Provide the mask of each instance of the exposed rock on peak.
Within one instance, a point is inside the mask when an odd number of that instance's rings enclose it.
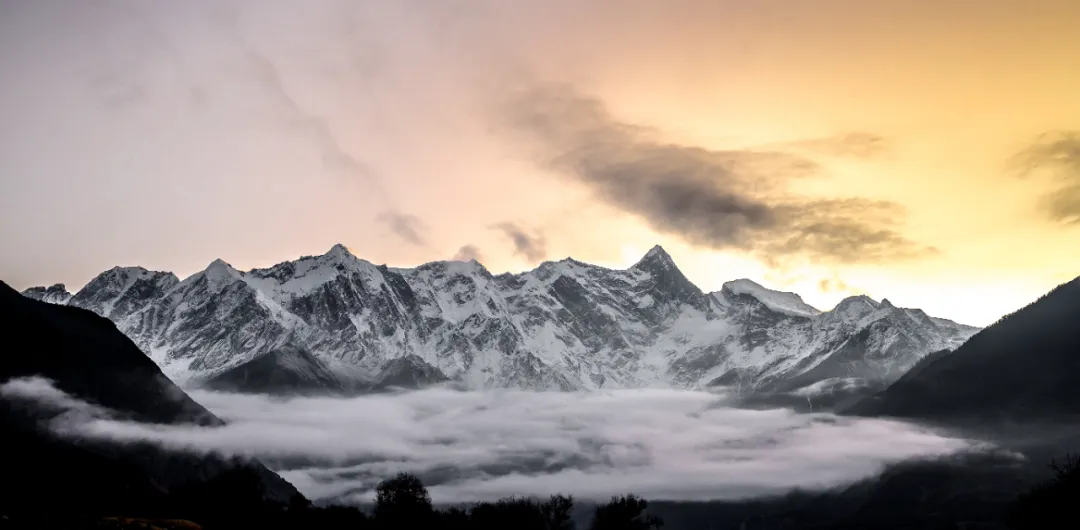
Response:
[[[66,304],[70,299],[72,295],[67,291],[66,286],[62,283],[58,283],[48,287],[32,287],[25,290],[21,293],[23,296],[48,303],[59,304]]]
[[[180,281],[172,272],[151,271],[142,267],[115,267],[100,274],[81,289],[68,301],[70,305],[87,309],[115,321],[120,321],[145,307],[149,302],[158,299]]]
[[[333,246],[324,256],[332,259],[341,260],[339,259],[355,258],[348,248],[342,244],[338,243]]]
[[[659,268],[675,268],[675,263],[671,256],[659,245],[655,245],[631,268],[638,269],[642,269],[653,270]]]

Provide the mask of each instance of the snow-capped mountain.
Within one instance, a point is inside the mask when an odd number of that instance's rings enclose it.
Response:
[[[180,282],[174,274],[120,267],[101,274],[66,302],[108,316],[176,381],[201,382],[287,345],[311,353],[342,379],[374,383],[390,378],[399,384],[440,380],[443,376],[476,388],[585,389],[607,387],[669,386],[687,388],[724,384],[750,390],[787,390],[837,378],[857,378],[875,382],[893,381],[927,353],[959,345],[978,329],[860,296],[846,299],[831,311],[818,311],[793,293],[772,291],[746,279],[726,283],[718,293],[703,293],[682,274],[665,250],[657,246],[629,270],[613,270],[568,259],[545,263],[526,273],[493,275],[477,262],[432,262],[412,269],[377,266],[353,255],[339,244],[326,253],[243,273],[220,259]],[[43,289],[35,287],[25,294],[36,297]],[[53,299],[61,304],[64,296],[54,292]]]
[[[58,283],[48,287],[34,287],[27,289],[21,293],[24,296],[37,300],[55,304],[67,304],[72,297],[71,293],[67,291],[65,284]]]

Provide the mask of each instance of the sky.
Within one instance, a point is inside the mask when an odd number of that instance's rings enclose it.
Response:
[[[217,427],[142,424],[64,393],[43,378],[13,379],[0,386],[0,396],[54,411],[47,426],[59,436],[122,443],[153,443],[165,449],[257,458],[279,473],[308,498],[321,501],[372,502],[376,483],[403,471],[414,474],[426,483],[434,502],[445,503],[491,501],[510,496],[572,495],[580,500],[605,501],[613,494],[633,493],[651,500],[731,500],[783,494],[794,488],[813,491],[843,486],[878,475],[886,466],[913,459],[988,454],[1014,459],[1020,456],[989,444],[898,421],[797,413],[786,409],[756,410],[730,408],[721,396],[704,392],[669,390],[630,390],[584,393],[514,391],[459,391],[436,387],[415,391],[348,398],[316,397],[285,399],[194,390],[190,395],[228,423]]]
[[[656,243],[664,247],[690,279],[706,291],[743,276],[773,288],[798,292],[811,304],[826,310],[848,295],[863,294],[973,325],[986,325],[1080,273],[1080,74],[1080,4],[1074,0],[814,0],[623,0],[506,2],[495,0],[194,0],[183,2],[121,0],[0,0],[0,278],[18,288],[62,282],[75,289],[114,265],[138,265],[189,276],[218,257],[243,270],[324,252],[340,242],[368,261],[406,267],[440,259],[478,259],[494,272],[527,270],[546,259],[573,258],[610,267],[628,267]]]

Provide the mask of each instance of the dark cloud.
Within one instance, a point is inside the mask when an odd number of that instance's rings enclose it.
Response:
[[[502,232],[511,240],[514,246],[514,253],[521,256],[534,263],[542,261],[547,258],[546,237],[540,232],[535,230],[531,233],[514,223],[509,222],[504,222],[491,227]]]
[[[377,221],[384,224],[396,235],[410,244],[418,246],[422,246],[426,245],[426,238],[424,234],[427,229],[422,220],[416,216],[391,210],[383,213],[377,217]]]
[[[1058,185],[1055,189],[1043,195],[1040,202],[1046,216],[1051,220],[1071,224],[1080,224],[1080,131],[1061,131],[1041,135],[1030,145],[1014,157],[1013,163],[1019,171],[1019,175],[1024,178],[1038,174],[1048,176]]]
[[[788,151],[773,149],[714,150],[663,142],[652,129],[616,121],[598,100],[582,96],[566,86],[547,86],[525,92],[504,113],[515,130],[526,133],[544,166],[572,176],[593,189],[606,203],[642,217],[656,230],[679,235],[690,243],[718,249],[734,248],[750,251],[770,261],[798,254],[814,260],[846,263],[910,258],[935,251],[916,244],[899,233],[898,224],[905,212],[895,203],[854,198],[814,200],[790,196],[785,188],[790,179],[820,175],[823,169],[813,160]],[[817,142],[858,146],[853,152],[868,152],[880,142],[875,136],[860,132],[849,137]]]
[[[478,262],[482,261],[482,255],[479,248],[476,245],[468,244],[461,247],[457,252],[452,259],[455,261],[467,261],[474,260]]]

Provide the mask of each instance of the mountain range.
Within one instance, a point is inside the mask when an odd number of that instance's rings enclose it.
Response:
[[[337,244],[322,256],[307,256],[267,268],[240,271],[220,259],[187,278],[139,267],[117,267],[102,273],[73,295],[61,284],[24,290],[25,297],[87,309],[111,320],[176,382],[267,391],[267,374],[276,372],[286,388],[369,389],[387,385],[412,386],[451,379],[472,388],[506,387],[568,390],[631,387],[701,388],[725,384],[746,393],[809,390],[840,384],[887,385],[932,352],[956,348],[979,329],[862,296],[845,298],[831,311],[819,311],[793,293],[770,290],[746,278],[729,282],[718,292],[704,293],[684,276],[667,252],[657,245],[628,270],[614,270],[569,259],[545,262],[527,273],[494,275],[478,262],[440,261],[405,269],[369,263]]]

